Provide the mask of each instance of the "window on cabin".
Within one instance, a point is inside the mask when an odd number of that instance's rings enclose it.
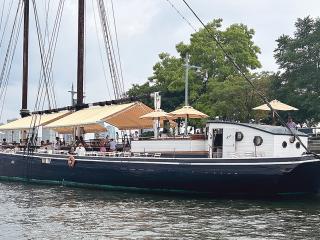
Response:
[[[242,140],[244,136],[242,132],[236,132],[235,136],[235,140],[237,141],[241,141]]]
[[[255,136],[253,140],[255,146],[259,146],[262,145],[263,141],[263,138],[260,136]]]
[[[283,141],[282,146],[284,148],[288,147],[287,146],[287,142],[285,141]]]

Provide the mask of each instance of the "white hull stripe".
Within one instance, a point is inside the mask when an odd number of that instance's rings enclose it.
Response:
[[[141,164],[145,164],[176,165],[183,165],[204,166],[237,166],[241,165],[245,166],[256,165],[283,165],[300,164],[305,163],[320,162],[320,160],[318,159],[306,160],[297,161],[279,162],[259,162],[231,163],[219,163],[189,162],[171,162],[151,161],[139,161],[121,160],[117,161],[109,160],[102,160],[82,159],[76,159],[76,161],[81,162],[89,162],[118,163],[122,163]],[[53,159],[64,160],[68,160],[65,158],[51,158]],[[37,158],[49,158],[47,157],[38,157],[37,155]]]
[[[320,159],[303,160],[297,161],[274,162],[247,162],[241,163],[237,162],[233,163],[217,163],[211,162],[213,163],[207,162],[172,162],[150,161],[140,161],[120,160],[116,161],[112,160],[84,159],[76,159],[76,161],[81,162],[90,162],[111,163],[121,163],[142,164],[147,164],[168,165],[183,165],[204,166],[248,166],[269,165],[283,165],[300,164],[305,163],[320,162]],[[55,156],[51,158],[52,157],[46,156],[31,156],[33,157],[41,159],[49,159],[62,160],[66,161],[68,160],[67,156],[66,158],[57,157]],[[21,154],[9,154],[5,153],[4,154],[9,155],[13,155],[24,156]]]

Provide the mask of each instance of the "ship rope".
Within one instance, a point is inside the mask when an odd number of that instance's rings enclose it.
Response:
[[[1,10],[0,25],[0,31],[1,33],[3,19],[4,11],[6,4],[6,0],[4,0],[2,6]]]
[[[112,16],[113,20],[114,32],[115,36],[116,44],[118,59],[120,74],[120,82],[122,86],[122,95],[123,95],[125,91],[123,90],[125,89],[123,77],[122,64],[120,52],[118,37],[116,20],[115,15],[113,0],[110,0],[111,4]]]
[[[315,158],[320,158],[318,154],[311,152],[296,133],[290,128],[288,126],[286,123],[279,114],[271,105],[269,99],[260,91],[256,88],[252,81],[248,78],[246,74],[234,60],[233,56],[227,52],[222,43],[217,39],[212,30],[212,29],[208,28],[197,14],[193,9],[187,2],[186,0],[182,0],[185,5],[204,28],[215,42],[220,49],[228,60],[239,73],[250,85],[256,93],[275,115],[281,124],[283,126],[287,128],[291,135],[295,137],[300,143],[306,151],[307,154],[312,154]]]
[[[39,17],[35,0],[32,0],[33,4],[34,14],[37,32],[39,49],[40,51],[41,69],[40,73],[38,89],[34,110],[37,111],[44,109],[45,99],[47,98],[49,109],[53,106],[55,109],[56,105],[56,100],[53,81],[52,72],[53,62],[60,28],[62,15],[64,6],[65,0],[60,0],[58,6],[56,15],[51,35],[50,37],[45,36],[47,31],[49,34],[49,29],[45,30],[44,37],[42,34]],[[28,152],[32,150],[35,145],[36,145],[40,122],[41,122],[41,114],[33,114],[28,135]],[[46,45],[46,38],[48,39],[47,46]],[[50,6],[47,6],[47,12]],[[48,25],[46,21],[46,29]],[[45,15],[48,17],[48,14]]]
[[[59,1],[58,8],[50,40],[47,36],[48,29],[47,31],[46,29],[48,25],[47,18],[45,22],[46,28],[45,26],[44,37],[42,34],[39,18],[38,12],[37,11],[37,7],[34,0],[33,0],[34,12],[38,38],[38,42],[40,51],[41,63],[41,69],[39,81],[39,86],[42,95],[45,88],[45,95],[47,98],[49,109],[56,108],[56,100],[53,81],[52,74],[52,64],[55,51],[55,48],[57,40],[60,27],[61,18],[64,1]],[[36,106],[37,111],[40,107],[41,106]],[[47,44],[46,41],[47,37],[48,39]],[[48,17],[48,14],[45,15]],[[44,85],[44,88],[41,86]]]
[[[197,30],[191,23],[178,9],[170,0],[166,0],[168,3],[176,12],[182,19],[184,21],[195,31],[193,32],[197,32]]]
[[[107,93],[109,97],[109,99],[111,99],[111,95],[110,91],[109,84],[106,73],[106,64],[102,55],[102,50],[100,40],[98,28],[96,13],[94,7],[94,0],[91,1],[92,5],[92,8],[94,20],[96,33],[96,38],[97,38],[99,54],[102,68],[102,70],[106,85]]]
[[[109,70],[113,87],[114,95],[116,99],[120,99],[124,94],[124,84],[122,76],[120,73],[118,59],[120,59],[116,57],[116,53],[114,47],[112,36],[111,26],[110,21],[108,18],[108,14],[107,10],[108,10],[103,0],[97,0],[98,9],[100,20],[100,22],[103,34],[104,37],[103,37],[105,49],[107,55]]]
[[[2,115],[4,107],[7,90],[9,80],[11,71],[11,69],[15,54],[18,41],[21,30],[22,21],[23,17],[23,13],[22,9],[23,5],[21,0],[18,3],[17,9],[15,15],[13,22],[13,25],[7,47],[2,66],[0,76],[0,107],[1,105],[0,114],[0,120],[2,117]]]
[[[0,44],[0,49],[2,46],[3,42],[6,31],[8,24],[11,14],[12,10],[12,6],[14,1],[10,1],[9,8],[8,6],[8,11],[4,25],[3,30],[1,35]],[[5,6],[5,1],[3,6],[4,8]]]

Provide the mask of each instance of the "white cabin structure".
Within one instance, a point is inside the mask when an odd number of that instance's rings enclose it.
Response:
[[[269,158],[280,158],[301,156],[305,150],[297,139],[291,135],[290,131],[286,128],[281,126],[276,126],[253,124],[231,122],[219,121],[208,121],[206,127],[206,131],[204,135],[190,135],[186,137],[177,136],[173,137],[156,138],[143,140],[131,141],[131,152],[158,153],[179,157],[179,155],[189,155],[212,158],[254,158],[258,157]],[[308,143],[308,135],[293,129],[292,131],[299,137],[306,147]]]
[[[288,157],[301,156],[305,151],[298,140],[293,137],[287,128],[280,126],[276,126],[253,124],[217,121],[208,121],[207,125],[208,147],[209,157],[214,158],[235,158],[258,157]],[[294,129],[292,130],[301,140],[306,147],[308,143],[308,136]]]

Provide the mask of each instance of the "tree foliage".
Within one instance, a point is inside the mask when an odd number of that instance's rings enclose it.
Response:
[[[192,106],[208,114],[212,118],[219,116],[224,118],[244,121],[253,118],[253,113],[252,108],[258,104],[259,102],[252,89],[239,74],[225,56],[223,52],[217,45],[215,41],[205,29],[201,29],[197,32],[192,34],[190,38],[190,43],[186,43],[180,42],[175,46],[179,56],[172,56],[167,53],[163,53],[159,54],[159,61],[153,66],[153,75],[149,78],[148,82],[142,85],[135,85],[129,91],[129,96],[138,95],[142,93],[150,93],[153,91],[161,91],[162,99],[162,108],[167,111],[171,111],[184,105],[184,78],[185,74],[184,61],[186,54],[190,54],[190,64],[201,67],[202,74],[198,74],[193,68],[189,72],[189,101]],[[243,24],[234,24],[222,30],[222,19],[216,19],[206,25],[222,44],[238,65],[247,76],[253,80],[264,93],[269,85],[269,74],[265,73],[259,74],[253,74],[251,71],[261,67],[258,57],[260,50],[253,42],[254,31]],[[208,79],[204,82],[204,72],[208,72]]]
[[[312,19],[310,16],[302,19],[298,19],[295,24],[296,30],[293,37],[285,35],[281,36],[277,41],[277,47],[275,51],[275,58],[281,69],[282,70],[275,75],[272,85],[273,92],[275,97],[289,104],[301,109],[301,110],[294,113],[295,118],[299,121],[307,123],[311,125],[320,121],[320,109],[319,105],[320,95],[319,96],[320,88],[320,19]]]

